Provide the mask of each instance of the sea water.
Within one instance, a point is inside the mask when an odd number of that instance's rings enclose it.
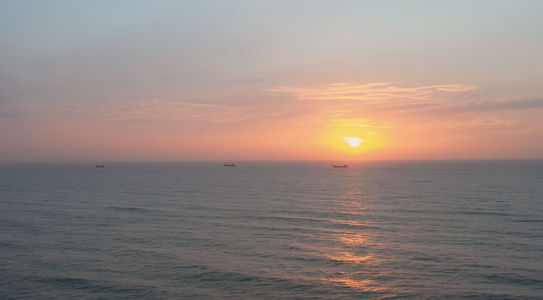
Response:
[[[5,164],[0,166],[0,299],[470,299],[543,299],[543,161],[516,161],[449,161],[361,162],[349,164],[349,168],[332,168],[328,162],[237,162],[235,167],[224,167],[222,162],[107,163],[104,169],[87,163]]]

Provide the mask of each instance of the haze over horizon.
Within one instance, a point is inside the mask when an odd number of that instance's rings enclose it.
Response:
[[[1,0],[0,10],[0,162],[62,161],[283,160],[388,160],[411,159],[543,159],[543,18],[543,1],[528,0],[430,1],[241,1],[23,1]]]

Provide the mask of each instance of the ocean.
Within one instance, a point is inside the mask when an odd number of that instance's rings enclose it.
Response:
[[[349,168],[332,168],[329,162],[236,162],[236,167],[225,167],[222,162],[108,162],[103,169],[87,163],[0,164],[0,299],[543,299],[543,160],[483,160],[478,161],[393,161],[348,163]]]

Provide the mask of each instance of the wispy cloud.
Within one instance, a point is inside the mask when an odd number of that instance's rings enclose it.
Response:
[[[232,107],[221,105],[209,104],[192,102],[168,101],[153,99],[145,101],[132,101],[108,104],[99,104],[82,101],[78,101],[62,102],[50,104],[38,103],[24,104],[24,110],[27,114],[49,118],[62,117],[70,119],[102,121],[147,120],[160,120],[164,121],[187,120],[204,120],[212,122],[218,122],[235,119],[236,114],[236,110]]]
[[[438,128],[443,132],[461,132],[469,134],[470,133],[476,134],[482,132],[498,134],[526,134],[534,136],[543,136],[543,125],[539,124],[527,124],[519,120],[506,119],[495,117],[478,117],[473,119],[463,120],[446,120],[420,123],[416,127],[432,131]]]
[[[475,86],[460,84],[436,85],[416,87],[406,87],[398,86],[393,83],[369,83],[363,84],[341,83],[332,84],[317,86],[302,86],[290,87],[280,86],[265,90],[269,92],[291,94],[299,100],[328,101],[337,101],[341,100],[356,101],[374,104],[395,105],[401,105],[418,104],[416,105],[429,104],[435,105],[442,104],[446,104],[449,102],[435,95],[438,91],[451,93],[471,91],[478,88]]]
[[[478,112],[490,111],[507,110],[515,110],[535,108],[543,108],[543,99],[529,99],[525,100],[505,101],[491,100],[493,101],[476,102],[466,102],[441,108],[436,110],[436,112],[441,113],[455,113]]]
[[[509,120],[492,117],[486,118],[478,118],[467,120],[454,120],[442,121],[426,123],[423,125],[429,128],[439,128],[443,130],[461,130],[472,129],[495,130],[500,130],[518,128],[518,121],[514,120]]]
[[[463,84],[451,84],[420,86],[401,86],[395,83],[385,82],[381,83],[367,83],[363,84],[345,83],[338,83],[316,86],[280,86],[267,89],[267,92],[287,94],[292,96],[301,101],[314,101],[340,103],[362,103],[368,107],[376,107],[392,111],[402,111],[434,113],[461,113],[503,110],[513,110],[537,108],[543,108],[543,99],[503,100],[497,100],[477,99],[476,94],[470,92],[477,90],[478,86]],[[466,98],[471,99],[466,102]]]
[[[340,119],[336,119],[332,120],[326,124],[326,126],[333,127],[352,127],[369,129],[382,128],[392,128],[397,127],[389,122],[378,122],[371,119],[359,118],[342,118]]]

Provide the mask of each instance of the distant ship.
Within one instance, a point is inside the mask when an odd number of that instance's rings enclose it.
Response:
[[[236,166],[234,162],[233,164],[224,164],[225,167],[235,167]]]
[[[103,168],[106,166],[102,164],[103,165],[95,165],[96,168]]]
[[[345,164],[343,165],[332,165],[333,168],[347,168],[349,167]]]

